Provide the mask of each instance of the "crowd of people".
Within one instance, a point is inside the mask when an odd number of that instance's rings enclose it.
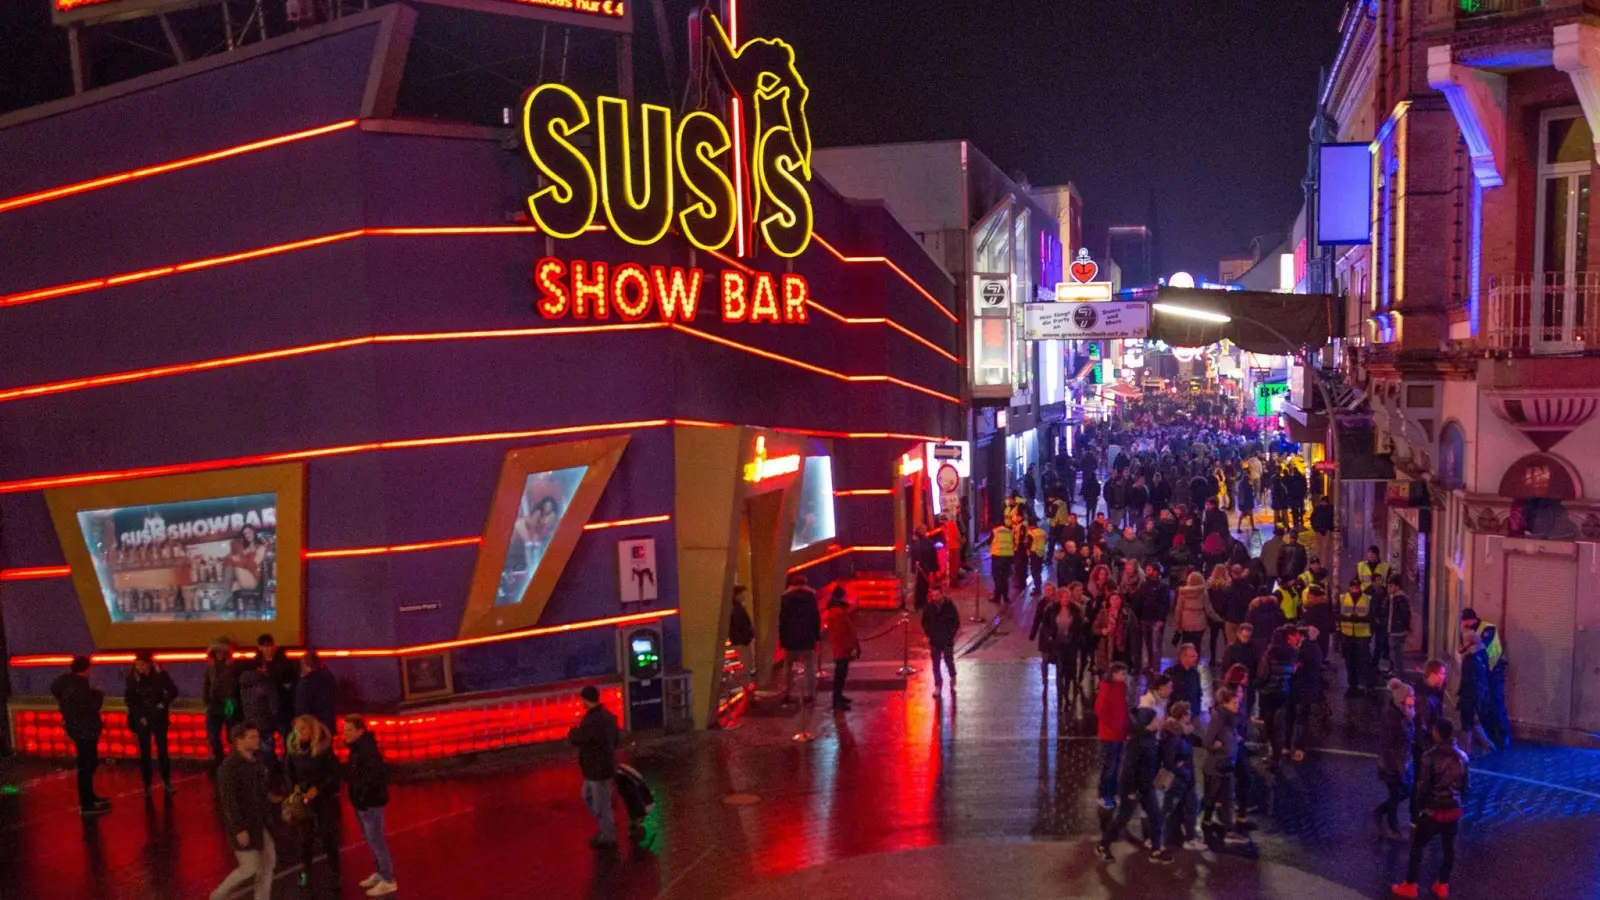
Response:
[[[1415,825],[1411,866],[1395,894],[1414,898],[1423,847],[1439,837],[1445,853],[1433,891],[1446,897],[1470,752],[1509,744],[1503,697],[1503,656],[1494,626],[1464,611],[1456,725],[1443,714],[1448,664],[1432,660],[1419,672],[1406,672],[1404,655],[1413,615],[1402,579],[1372,546],[1342,589],[1331,583],[1334,519],[1327,477],[1308,467],[1293,445],[1248,419],[1227,415],[1216,398],[1160,397],[1135,406],[1120,422],[1085,432],[1075,457],[1059,457],[1027,477],[1005,500],[1003,519],[988,535],[994,603],[1010,605],[1030,591],[1037,599],[1029,633],[1039,653],[1041,677],[1063,706],[1092,698],[1103,762],[1098,793],[1104,831],[1097,850],[1103,859],[1139,811],[1147,821],[1144,843],[1154,863],[1171,863],[1174,851],[1247,845],[1261,799],[1257,784],[1284,765],[1304,763],[1315,732],[1331,718],[1326,689],[1338,678],[1330,657],[1341,656],[1351,714],[1371,717],[1382,702],[1380,773],[1386,796],[1373,815],[1385,835],[1402,839],[1401,807]]]
[[[346,795],[374,858],[374,871],[360,883],[369,897],[387,896],[398,891],[385,834],[384,812],[388,802],[388,770],[375,738],[361,714],[335,715],[336,681],[312,649],[301,651],[297,661],[269,635],[261,635],[254,654],[242,654],[231,640],[221,639],[210,647],[202,688],[208,740],[213,757],[207,773],[214,777],[225,830],[238,866],[210,895],[219,900],[250,884],[257,900],[270,899],[277,858],[275,832],[292,835],[300,850],[300,886],[308,887],[316,851],[323,852],[333,881],[338,882],[341,856],[341,797]],[[167,795],[175,793],[168,744],[171,709],[181,692],[150,651],[139,651],[125,678],[127,726],[136,739],[145,794],[151,795],[157,774]],[[90,657],[78,656],[52,685],[66,732],[76,747],[78,807],[85,820],[105,815],[112,805],[94,791],[99,739],[104,728],[104,691],[92,685]],[[341,763],[333,750],[336,730],[348,749],[348,762]]]

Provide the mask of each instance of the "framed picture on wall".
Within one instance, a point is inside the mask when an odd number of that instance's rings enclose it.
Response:
[[[454,693],[450,652],[401,657],[400,661],[404,699],[408,701],[449,695]]]

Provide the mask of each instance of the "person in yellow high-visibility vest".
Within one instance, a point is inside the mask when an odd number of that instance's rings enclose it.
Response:
[[[1298,619],[1304,594],[1305,583],[1298,578],[1281,584],[1275,592],[1286,621],[1293,622]]]
[[[1495,624],[1481,619],[1473,608],[1464,608],[1461,613],[1462,629],[1475,632],[1486,649],[1488,660],[1488,681],[1482,700],[1481,712],[1484,726],[1491,740],[1503,750],[1511,745],[1511,733],[1505,696],[1506,664],[1504,649]]]
[[[1372,622],[1372,596],[1365,591],[1360,577],[1351,578],[1347,591],[1341,595],[1338,609],[1340,640],[1347,667],[1347,696],[1355,696],[1370,685]]]
[[[1363,590],[1370,594],[1376,589],[1383,589],[1386,585],[1391,568],[1388,563],[1381,561],[1380,549],[1375,545],[1371,545],[1367,550],[1366,557],[1357,565],[1357,574],[1362,583]]]
[[[1037,521],[1028,525],[1029,543],[1028,563],[1032,580],[1032,593],[1037,596],[1041,594],[1044,583],[1043,568],[1048,548],[1046,531]]]
[[[1013,561],[1016,545],[1016,538],[1012,528],[1005,524],[996,525],[991,534],[990,554],[991,558],[991,574],[993,581],[993,603],[1009,603]]]

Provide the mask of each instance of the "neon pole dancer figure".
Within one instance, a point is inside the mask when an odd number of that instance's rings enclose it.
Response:
[[[813,223],[813,212],[806,186],[811,178],[812,143],[805,109],[810,91],[796,69],[794,49],[783,40],[755,39],[736,47],[720,20],[708,13],[704,16],[713,24],[706,43],[728,89],[735,95],[734,106],[737,118],[742,120],[746,100],[749,106],[748,122],[738,121],[740,143],[748,141],[751,226],[759,229],[766,245],[781,257],[796,257],[809,245]]]

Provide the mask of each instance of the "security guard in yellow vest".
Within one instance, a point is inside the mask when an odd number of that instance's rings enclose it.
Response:
[[[1494,743],[1503,749],[1510,746],[1511,734],[1505,697],[1506,665],[1503,645],[1498,635],[1498,628],[1494,623],[1482,620],[1472,608],[1464,608],[1461,613],[1462,628],[1476,633],[1487,651],[1489,676],[1481,714],[1485,729]]]
[[[1363,590],[1370,594],[1386,585],[1391,568],[1388,563],[1380,561],[1380,549],[1375,545],[1371,545],[1367,551],[1366,558],[1358,564],[1357,572],[1362,584]]]
[[[1032,592],[1036,595],[1041,594],[1044,582],[1043,575],[1043,568],[1048,548],[1046,531],[1035,521],[1028,526],[1029,542],[1029,555],[1028,562],[1032,579]]]
[[[1281,609],[1287,621],[1292,622],[1298,619],[1302,604],[1306,583],[1300,579],[1295,579],[1284,583],[1278,587],[1275,593],[1278,598]]]
[[[1365,591],[1361,577],[1351,579],[1347,592],[1340,596],[1339,613],[1339,629],[1341,644],[1347,667],[1347,696],[1356,696],[1365,688],[1371,687],[1372,596]]]
[[[1008,603],[1013,560],[1016,547],[1016,538],[1012,528],[1005,524],[995,526],[992,532],[990,548],[991,562],[991,574],[994,586],[993,603]]]

